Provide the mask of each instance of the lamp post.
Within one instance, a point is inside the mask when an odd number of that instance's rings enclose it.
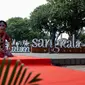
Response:
[[[55,24],[53,23],[52,22],[48,17],[48,23],[47,24],[49,28],[50,32],[50,39],[48,47],[49,47],[48,50],[49,53],[51,53],[50,47],[51,49],[52,47],[52,43],[53,45],[51,38],[52,40],[52,29],[53,31],[52,26]]]

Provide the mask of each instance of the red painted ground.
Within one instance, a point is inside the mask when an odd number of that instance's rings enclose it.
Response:
[[[85,72],[81,71],[78,71],[65,68],[61,67],[53,66],[51,65],[51,61],[50,59],[46,59],[42,58],[43,59],[39,58],[34,58],[30,57],[16,56],[18,57],[13,57],[12,60],[12,65],[10,69],[9,74],[7,78],[6,85],[8,85],[7,83],[9,79],[10,75],[10,74],[12,71],[13,65],[16,60],[18,59],[22,60],[20,61],[25,64],[25,67],[23,68],[28,67],[28,69],[26,73],[25,78],[26,78],[28,73],[32,71],[33,72],[32,77],[36,74],[39,73],[41,73],[40,78],[44,79],[43,80],[39,82],[38,81],[39,85],[85,85]],[[24,85],[24,79],[22,83],[21,85]],[[4,70],[2,74],[3,74],[4,74],[5,68],[4,66]],[[2,60],[0,57],[0,64]],[[3,75],[2,75],[1,80],[3,79]],[[17,70],[17,72],[19,68],[18,66]],[[17,85],[19,85],[18,82],[19,82],[18,80]],[[13,80],[12,83],[11,85],[13,85]],[[26,85],[28,85],[27,83]],[[16,78],[16,75],[15,76]]]

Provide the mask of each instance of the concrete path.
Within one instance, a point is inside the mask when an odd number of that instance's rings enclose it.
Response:
[[[57,54],[53,53],[55,54],[51,53],[52,54],[46,53],[14,53],[12,54],[17,55],[30,56],[43,58],[47,58],[56,59],[69,58],[85,58],[85,54],[84,53],[82,54],[76,53],[78,54],[74,53],[73,54],[71,53],[67,54],[65,53]]]
[[[85,54],[81,54],[77,53],[78,54],[72,53],[74,54],[70,53],[68,54],[64,53],[60,54],[56,54],[42,53],[13,53],[14,55],[18,55],[29,56],[35,57],[46,58],[57,59],[61,59],[65,58],[63,59],[68,58],[85,58]],[[85,65],[80,65],[76,66],[77,65],[73,66],[64,66],[67,68],[75,70],[85,71]]]

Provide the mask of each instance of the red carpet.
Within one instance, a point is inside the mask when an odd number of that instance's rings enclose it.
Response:
[[[28,65],[28,69],[27,72],[28,74],[31,70],[33,73],[32,78],[35,74],[40,73],[41,73],[40,78],[44,79],[43,80],[39,82],[38,81],[39,85],[85,85],[85,72],[81,71],[79,71],[68,69],[61,67],[52,66],[51,64],[51,60],[50,59],[46,59],[42,58],[43,59],[38,58],[26,57],[14,57],[13,59],[12,57],[12,62],[13,60],[12,65],[10,69],[10,73],[11,72],[11,71],[13,67],[13,62],[14,64],[15,60],[20,59],[22,63],[23,62],[27,67]],[[24,85],[23,82],[24,84],[24,79],[21,85]],[[0,63],[2,59],[0,57]],[[10,74],[9,75],[7,79],[9,79]],[[20,85],[18,83],[17,81],[17,85]],[[7,81],[6,84],[7,85]],[[26,85],[28,85],[27,83]],[[3,73],[4,75],[4,72]],[[25,76],[26,78],[26,75]]]
[[[12,59],[12,63],[10,64],[14,64],[18,58],[22,63],[24,63],[26,65],[51,65],[51,60],[47,58],[36,58],[32,57],[28,56],[30,57],[20,56],[17,56],[9,58]],[[0,64],[2,62],[2,58],[0,58]]]

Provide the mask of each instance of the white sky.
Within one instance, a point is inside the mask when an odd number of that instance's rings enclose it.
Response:
[[[57,38],[59,39],[64,38],[68,39],[69,36],[67,35],[69,34],[63,33]]]
[[[0,0],[0,20],[8,20],[9,18],[16,17],[20,17],[25,18],[25,17],[29,18],[30,13],[37,7],[40,5],[47,3],[46,2],[46,0]]]
[[[5,20],[5,21],[9,19],[9,18],[16,17],[20,17],[25,18],[25,17],[29,18],[30,14],[34,9],[40,5],[47,3],[46,2],[46,0],[0,0],[0,20]],[[65,34],[63,35],[61,35],[67,38]]]

